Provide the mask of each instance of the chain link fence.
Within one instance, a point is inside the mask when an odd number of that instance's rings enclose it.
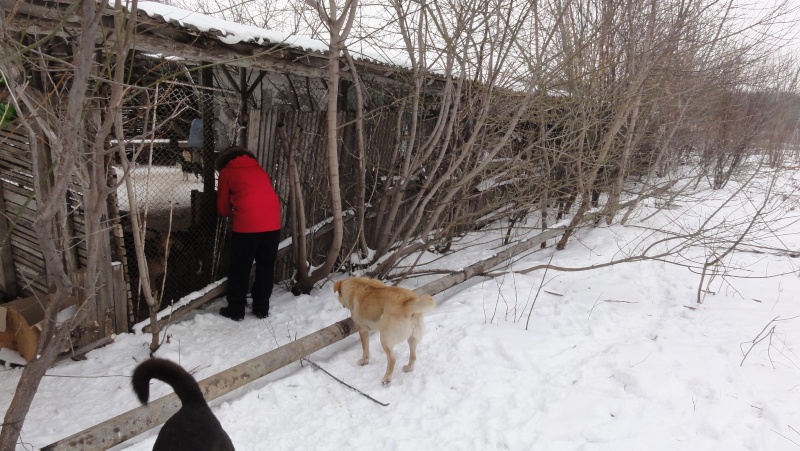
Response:
[[[174,80],[160,82],[141,95],[131,98],[124,108],[127,159],[132,163],[131,178],[145,233],[145,253],[153,286],[161,295],[163,307],[227,275],[230,223],[224,218],[218,218],[213,207],[217,171],[207,166],[215,161],[217,153],[232,144],[243,145],[253,152],[266,170],[281,201],[282,239],[289,238],[289,190],[288,161],[279,127],[283,126],[289,139],[297,126],[301,129],[294,158],[302,175],[302,197],[308,232],[308,260],[313,265],[324,261],[331,242],[325,226],[331,215],[325,143],[327,86],[323,80],[284,74],[269,74],[259,78],[243,109],[239,88],[229,88],[239,73],[226,77],[215,71],[214,89]],[[364,84],[366,98],[365,137],[367,177],[373,184],[389,171],[391,155],[396,152],[398,113],[385,86]],[[357,202],[357,138],[355,130],[355,94],[353,84],[343,84],[339,108],[339,156],[344,209],[352,208]],[[125,185],[121,184],[117,191],[123,239],[120,251],[127,255],[127,272],[131,285],[132,323],[147,317],[147,311],[141,295],[130,217],[130,203]],[[280,251],[274,280],[290,282],[294,273],[294,264],[288,241],[283,241]],[[202,117],[213,117],[214,155],[207,156],[203,145]],[[354,224],[345,224],[344,256],[357,236]],[[118,154],[114,167],[119,178],[124,172]],[[247,137],[240,134],[246,123]],[[249,73],[251,83],[257,74]]]
[[[123,238],[120,253],[124,254],[131,287],[131,322],[138,322],[147,316],[147,309],[143,299],[133,237],[134,232],[130,218],[132,201],[136,203],[145,237],[145,256],[150,274],[150,285],[159,293],[163,307],[225,276],[227,266],[226,249],[227,221],[205,211],[211,204],[204,202],[205,187],[215,187],[215,170],[205,166],[216,157],[204,158],[203,131],[204,101],[219,115],[213,124],[215,139],[215,152],[224,149],[233,142],[233,134],[236,130],[230,121],[230,111],[238,109],[235,98],[228,91],[203,89],[191,84],[170,81],[159,83],[147,93],[133,97],[123,108],[126,157],[130,162],[130,176],[133,188],[132,200],[125,183],[119,184],[117,194]],[[121,157],[116,155],[114,169],[119,180],[124,173]],[[147,103],[135,101],[143,98],[153,99]]]

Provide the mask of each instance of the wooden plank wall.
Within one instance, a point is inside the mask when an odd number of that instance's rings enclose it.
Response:
[[[110,299],[106,299],[102,296],[96,296],[88,300],[83,307],[86,311],[86,315],[84,321],[74,329],[71,335],[72,339],[71,345],[74,349],[87,347],[117,333],[127,331],[127,319],[124,314],[127,310],[127,296],[124,277],[124,267],[120,264],[112,264],[110,277],[107,278],[113,287]],[[70,275],[74,283],[78,286],[84,285],[85,271],[78,271]],[[79,291],[75,293],[79,299],[83,298],[84,294]]]
[[[0,130],[0,188],[8,221],[10,247],[14,270],[17,294],[21,296],[30,296],[36,292],[47,293],[45,264],[33,226],[36,217],[32,165],[27,137],[8,130]]]
[[[277,123],[284,123],[287,136],[290,140],[297,124],[303,126],[298,146],[296,159],[303,182],[305,209],[308,228],[330,216],[328,196],[325,127],[326,112],[322,111],[300,111],[289,105],[273,105],[269,98],[265,98],[262,110],[252,110],[249,120],[248,148],[255,153],[263,167],[267,170],[282,204],[283,238],[289,237],[288,212],[289,187],[288,180],[288,166],[280,140],[277,136]],[[396,146],[397,112],[372,115],[366,124],[367,167],[369,179],[375,178],[375,172],[385,173],[390,165],[390,161]],[[341,129],[340,172],[345,209],[354,204],[357,185],[357,160],[355,142],[354,112],[339,112],[339,124],[349,124]],[[329,248],[330,234],[309,238],[309,247],[315,254],[315,260],[322,259]],[[290,278],[294,271],[291,255],[287,254],[276,264],[276,281]],[[349,247],[355,236],[354,223],[345,229],[345,247]]]
[[[0,233],[5,232],[0,239],[7,234],[9,245],[0,250],[0,283],[0,287],[9,297],[34,295],[48,292],[45,263],[33,226],[37,216],[34,194],[34,184],[30,149],[26,137],[9,130],[0,130],[0,207],[5,214],[0,216]],[[73,347],[83,347],[116,333],[127,331],[127,290],[122,264],[112,264],[109,272],[103,274],[101,282],[112,285],[110,290],[103,291],[85,306],[87,310],[86,320],[73,331]],[[82,192],[70,190],[65,201],[67,216],[64,221],[65,227],[59,230],[60,235],[70,241],[69,249],[70,255],[65,256],[74,283],[80,285],[85,274],[79,269],[85,266],[87,257],[86,236]],[[102,247],[108,252],[107,246]]]

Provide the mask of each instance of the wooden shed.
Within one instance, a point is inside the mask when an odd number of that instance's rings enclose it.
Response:
[[[215,195],[214,148],[210,145],[188,150],[188,122],[199,118],[208,128],[221,121],[230,141],[253,149],[264,167],[270,172],[280,195],[287,191],[285,169],[275,137],[278,123],[303,123],[315,133],[323,133],[328,57],[324,43],[231,23],[157,3],[141,1],[136,19],[136,37],[131,66],[171,68],[158,74],[159,80],[146,88],[155,91],[154,98],[173,103],[175,124],[151,130],[137,122],[140,110],[154,105],[125,105],[130,121],[130,143],[145,136],[149,160],[164,154],[164,171],[191,172],[192,180],[184,174],[182,182],[193,182],[189,196],[169,203],[169,221],[154,214],[150,226],[159,234],[169,225],[179,238],[173,253],[187,262],[172,266],[189,272],[172,276],[177,286],[170,294],[170,302],[220,278],[220,255],[224,255],[225,229],[211,209]],[[7,299],[26,298],[47,292],[42,255],[30,226],[35,219],[29,139],[15,129],[13,122],[0,131],[0,209],[5,213],[0,219],[0,236],[6,237],[0,250],[0,288]],[[121,211],[118,223],[107,233],[112,265],[102,271],[112,289],[98,298],[84,324],[75,333],[76,347],[94,344],[116,333],[125,332],[138,319],[134,313],[136,292],[129,252],[125,252],[125,207],[115,200],[109,209]],[[8,29],[31,40],[55,36],[46,47],[67,58],[73,41],[81,34],[79,17],[71,1],[0,0]],[[378,56],[354,55],[361,82],[372,88],[374,102],[391,89],[404,89],[407,70]],[[322,141],[310,133],[305,155],[299,157],[307,164],[309,181],[324,172]],[[81,191],[71,190],[66,203],[68,214],[63,232],[66,239],[81,233]],[[86,250],[78,241],[64,257],[79,279]],[[343,62],[340,107],[343,121],[347,121],[351,75]],[[104,23],[113,23],[114,10],[105,2]],[[311,220],[320,220],[326,212],[311,204]],[[277,278],[291,273],[291,263],[284,261]],[[443,81],[431,78],[432,91]],[[372,132],[380,134],[380,127],[376,124]],[[347,166],[345,151],[342,165]]]

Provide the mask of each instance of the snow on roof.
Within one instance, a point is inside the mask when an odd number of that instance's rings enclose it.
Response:
[[[264,45],[282,44],[293,48],[325,54],[328,50],[328,43],[310,38],[238,23],[213,17],[200,13],[186,10],[169,5],[146,1],[137,3],[139,11],[150,17],[185,28],[192,29],[202,32],[217,33],[221,42],[228,44],[236,44],[242,42]],[[360,46],[358,50],[350,48],[350,52],[362,59],[394,66],[407,67],[407,62],[387,57],[376,50]]]
[[[138,3],[138,9],[152,18],[160,19],[168,23],[176,24],[182,27],[195,29],[201,32],[218,33],[221,41],[227,44],[235,44],[241,42],[251,42],[259,44],[284,44],[297,48],[319,52],[327,52],[327,44],[320,41],[248,25],[241,24],[182,9],[169,5],[146,1]]]

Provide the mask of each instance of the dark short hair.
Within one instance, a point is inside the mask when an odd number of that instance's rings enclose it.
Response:
[[[223,151],[217,158],[216,164],[217,170],[221,170],[223,168],[232,160],[240,156],[248,156],[254,160],[258,161],[256,156],[250,151],[240,146],[232,146]]]

